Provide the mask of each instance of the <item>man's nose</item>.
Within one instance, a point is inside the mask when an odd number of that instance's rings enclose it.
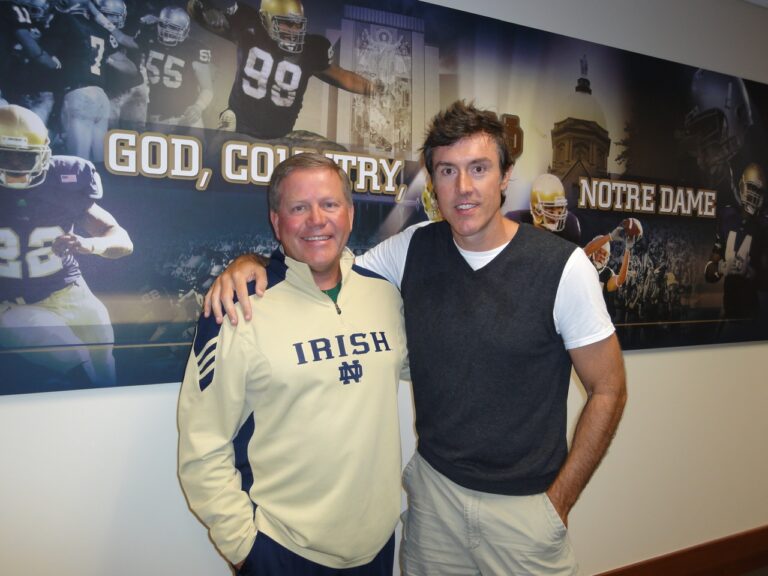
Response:
[[[466,192],[471,191],[473,187],[471,177],[468,171],[462,170],[459,171],[457,186],[458,185],[459,192]]]
[[[310,208],[309,217],[309,224],[316,226],[323,225],[325,222],[325,215],[322,209],[318,206],[314,206]]]

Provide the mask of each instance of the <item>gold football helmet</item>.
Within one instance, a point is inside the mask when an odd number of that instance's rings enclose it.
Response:
[[[554,232],[562,231],[565,227],[568,212],[567,201],[562,183],[559,178],[552,174],[545,173],[537,177],[533,182],[530,197],[530,209],[534,224],[538,227],[542,227]]]
[[[299,53],[303,50],[307,26],[307,20],[304,14],[304,9],[300,0],[262,0],[260,10],[261,21],[270,36],[282,50],[292,53]]]
[[[747,213],[753,216],[759,214],[763,205],[765,194],[765,176],[763,170],[758,164],[751,163],[746,166],[739,181],[739,198],[742,206]]]
[[[39,185],[45,180],[51,156],[50,142],[45,124],[35,113],[25,108],[15,105],[0,106],[0,185],[9,188],[25,189]]]
[[[440,211],[431,178],[427,178],[424,188],[421,193],[420,200],[423,208],[430,221],[435,222],[442,221],[443,217]]]

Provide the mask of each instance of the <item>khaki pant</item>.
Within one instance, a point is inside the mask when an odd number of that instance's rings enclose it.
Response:
[[[404,574],[408,576],[546,576],[550,575],[569,576],[577,573],[577,562],[566,529],[545,493],[529,496],[506,496],[475,491],[457,485],[432,468],[417,452],[404,470],[403,481],[408,497],[408,510],[403,513],[403,539],[401,545],[401,561]]]

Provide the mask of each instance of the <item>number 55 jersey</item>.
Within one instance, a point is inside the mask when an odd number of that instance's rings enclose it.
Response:
[[[197,40],[190,36],[174,44],[162,42],[155,32],[153,28],[145,28],[137,38],[142,54],[142,61],[150,92],[148,113],[150,117],[158,117],[162,119],[180,117],[188,107],[196,101],[199,93],[199,85],[193,67],[194,63],[209,65],[212,61],[212,51]]]

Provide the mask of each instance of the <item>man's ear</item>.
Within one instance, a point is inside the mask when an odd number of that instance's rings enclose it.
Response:
[[[277,212],[270,210],[269,213],[269,217],[273,230],[276,239],[280,242],[279,231],[278,232],[279,215]]]
[[[503,176],[501,184],[501,189],[504,190],[506,189],[508,185],[511,178],[514,167],[513,163],[507,170]]]

